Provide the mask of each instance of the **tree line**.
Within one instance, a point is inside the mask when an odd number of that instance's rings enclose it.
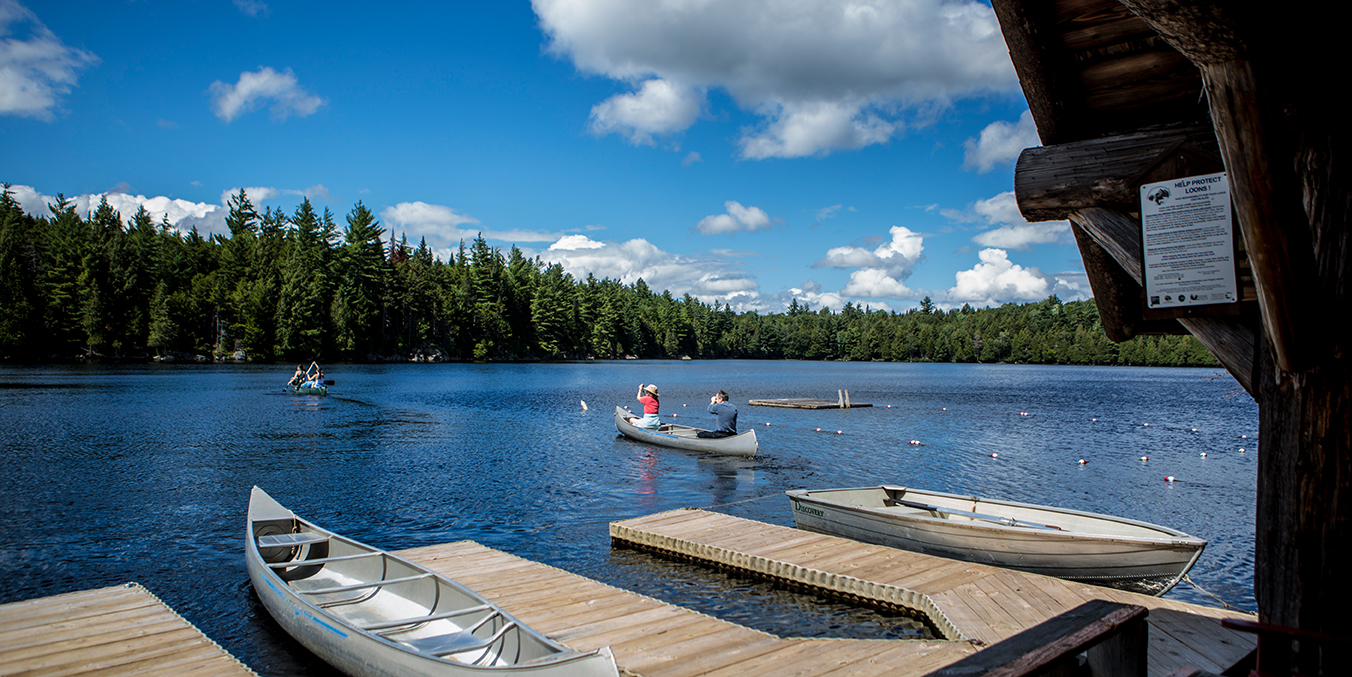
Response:
[[[320,214],[306,198],[291,214],[269,207],[259,213],[243,190],[227,199],[226,235],[181,234],[164,218],[157,224],[143,206],[125,223],[106,201],[83,217],[61,194],[42,217],[26,215],[5,184],[0,200],[0,359],[13,361],[59,359],[214,359],[364,361],[397,360],[500,360],[618,358],[724,358],[1158,365],[1216,365],[1215,358],[1190,335],[1139,337],[1118,345],[1106,339],[1093,301],[1062,302],[1054,296],[1040,302],[942,311],[926,298],[919,308],[901,314],[848,304],[838,312],[793,301],[785,313],[734,312],[731,306],[650,289],[642,279],[630,284],[607,278],[576,279],[557,264],[526,257],[515,245],[505,253],[478,237],[442,262],[422,240],[416,247],[382,228],[368,208],[358,201],[340,224],[327,208]]]

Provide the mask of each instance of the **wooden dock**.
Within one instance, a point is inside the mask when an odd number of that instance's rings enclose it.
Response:
[[[123,675],[221,677],[256,675],[139,584],[128,584],[0,605],[0,676],[87,675]]]
[[[674,606],[466,541],[401,551],[397,554],[464,583],[534,629],[572,648],[588,651],[609,645],[623,673],[645,677],[770,677],[833,675],[921,675],[954,662],[978,650],[969,642],[905,640],[860,640],[781,638]]]
[[[1237,613],[1008,570],[929,556],[693,509],[666,512],[610,524],[612,541],[735,570],[796,586],[889,606],[903,606],[925,614],[956,646],[995,644],[1094,598],[1140,605],[1149,608],[1148,674],[1162,677],[1179,667],[1193,667],[1219,674],[1247,655],[1256,645],[1253,636],[1222,628],[1221,618],[1253,618]],[[907,664],[893,674],[923,674],[931,669]]]

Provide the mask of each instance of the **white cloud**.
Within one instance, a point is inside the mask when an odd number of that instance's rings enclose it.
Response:
[[[626,0],[532,0],[552,53],[571,60],[578,69],[630,84],[662,81],[677,91],[700,92],[722,88],[739,106],[762,117],[761,127],[746,131],[739,143],[744,158],[809,156],[882,143],[903,131],[907,112],[934,112],[958,98],[1016,91],[1017,80],[991,6],[972,0],[877,0],[847,3],[816,0],[688,0],[648,3],[639,9]],[[618,126],[614,131],[642,136],[678,132],[696,121],[687,104],[682,115],[659,116],[665,126]],[[642,90],[623,96],[644,98]],[[631,118],[642,122],[650,117],[634,114]]]
[[[68,93],[76,84],[79,72],[101,60],[93,53],[68,46],[39,20],[36,14],[15,0],[0,0],[0,108],[0,113],[49,121],[54,119],[53,111],[60,97]]]
[[[1008,191],[985,200],[980,200],[973,204],[973,211],[986,222],[999,227],[979,233],[971,240],[984,247],[1029,251],[1032,244],[1049,244],[1067,241],[1071,235],[1069,223],[1065,221],[1030,223],[1023,218],[1019,210],[1014,192]]]
[[[468,241],[480,236],[487,240],[522,243],[529,242],[550,242],[560,238],[559,234],[539,231],[515,230],[500,231],[480,228],[462,228],[466,225],[480,226],[479,219],[460,213],[449,207],[415,201],[399,203],[381,210],[380,215],[393,231],[400,231],[415,243],[424,238],[443,260],[448,260],[448,256],[462,240]]]
[[[893,226],[889,231],[892,236],[891,240],[871,250],[855,246],[844,246],[830,249],[824,257],[813,264],[813,267],[848,268],[870,268],[882,270],[890,277],[899,278],[909,277],[915,266],[923,257],[923,235],[914,232],[905,227]]]
[[[900,282],[912,274],[915,267],[923,258],[923,236],[900,226],[894,226],[889,230],[892,239],[871,250],[854,245],[831,248],[823,258],[813,263],[813,267],[844,268],[857,268],[851,272],[849,283],[839,291],[838,298],[888,298],[901,299],[914,297],[917,293]]]
[[[635,145],[654,145],[653,136],[683,131],[692,125],[704,107],[704,94],[664,79],[652,79],[643,82],[638,92],[613,96],[591,108],[591,130],[598,135],[619,133]]]
[[[167,215],[170,225],[185,233],[196,225],[203,233],[224,231],[224,217],[226,211],[223,206],[159,196],[148,198],[142,195],[131,195],[118,189],[107,193],[86,194],[66,198],[80,216],[86,218],[97,209],[105,196],[110,206],[119,213],[124,225],[130,225],[133,216],[143,206],[149,214],[157,227]],[[56,204],[56,198],[42,194],[27,185],[11,185],[10,192],[25,212],[36,217],[51,216],[48,206]]]
[[[758,296],[758,283],[744,272],[736,260],[714,255],[699,257],[682,256],[663,251],[644,239],[634,239],[618,243],[593,241],[582,235],[569,235],[561,238],[539,255],[546,263],[558,263],[576,279],[583,279],[590,273],[599,278],[612,278],[629,285],[641,278],[653,290],[668,290],[677,297],[688,293],[707,303],[718,302],[734,302],[740,308],[753,304]]]
[[[703,161],[700,153],[692,151],[682,160],[682,166],[686,166]]]
[[[971,270],[959,271],[955,274],[956,285],[947,291],[947,301],[952,304],[969,303],[975,306],[997,306],[1007,302],[1029,302],[1042,300],[1051,294],[1055,281],[1035,267],[1024,268],[1008,260],[1008,254],[1003,249],[984,249],[978,254],[980,261]]]
[[[725,201],[725,207],[728,213],[707,216],[700,220],[694,229],[701,233],[706,234],[730,233],[728,232],[764,230],[772,227],[772,221],[768,214],[756,206],[746,207],[735,201]]]
[[[256,17],[260,15],[266,16],[270,10],[266,3],[256,0],[233,0],[233,4],[241,11],[245,14],[251,17]]]
[[[789,288],[788,298],[783,300],[786,307],[792,299],[796,299],[804,302],[810,307],[818,309],[825,307],[838,311],[844,307],[846,301],[840,294],[832,292],[823,292],[820,284],[810,279],[801,286]]]
[[[904,299],[914,297],[916,292],[886,273],[883,269],[875,268],[864,268],[852,272],[848,283],[840,292],[841,296],[853,298],[867,298],[871,299],[882,298]]]
[[[266,100],[274,101],[270,111],[273,121],[281,121],[294,114],[303,117],[313,114],[326,101],[320,97],[311,95],[301,86],[289,67],[279,73],[270,67],[260,67],[257,72],[243,72],[234,86],[218,81],[212,83],[210,90],[213,97],[212,108],[217,117],[228,123],[243,113],[249,112]]]
[[[761,111],[771,120],[759,134],[745,136],[738,141],[742,157],[750,159],[785,158],[827,154],[835,150],[851,150],[888,141],[904,127],[901,123],[888,121],[858,102],[814,101],[801,103],[775,103],[762,106]]]
[[[1024,149],[1041,145],[1040,139],[1030,112],[1025,110],[1017,123],[998,121],[992,123],[982,130],[978,139],[968,139],[964,144],[965,151],[963,168],[969,170],[975,169],[979,174],[991,171],[995,166],[1013,162]]]

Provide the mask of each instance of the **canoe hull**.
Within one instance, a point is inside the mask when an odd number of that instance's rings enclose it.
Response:
[[[322,530],[299,518],[255,486],[251,500],[246,538],[246,567],[258,597],[278,624],[302,645],[333,666],[354,677],[381,677],[503,675],[614,677],[618,672],[608,648],[585,653],[569,650],[531,631],[473,592],[414,563]],[[466,629],[475,618],[484,620],[489,632],[511,623],[516,629],[504,632],[502,643],[442,658],[413,649],[407,644],[435,640],[439,631]],[[260,547],[259,535],[326,535],[325,545]],[[432,618],[419,624],[401,623],[388,637],[356,626],[412,617]],[[383,587],[322,593],[318,590],[364,582],[418,578],[405,583],[392,582]],[[518,664],[472,665],[462,662],[482,653],[508,657]],[[472,609],[476,614],[464,614],[442,620],[433,616],[449,609]],[[306,566],[304,561],[328,558],[321,564]],[[268,562],[288,565],[280,569]]]
[[[627,419],[635,415],[617,406],[614,415],[616,429],[626,437],[638,441],[671,448],[748,457],[754,457],[759,449],[755,430],[749,430],[734,436],[719,438],[700,438],[696,436],[700,429],[676,424],[663,424],[660,432],[631,425]]]
[[[1158,596],[1170,590],[1198,559],[1207,542],[1173,529],[1127,519],[1078,511],[896,487],[875,487],[816,491],[796,490],[787,492],[800,529],[931,555],[1012,569]],[[885,503],[886,499],[900,499],[977,515],[1022,520],[1020,526]],[[1060,530],[1045,528],[1041,525],[1059,526]]]
[[[327,386],[310,387],[292,386],[290,391],[294,394],[311,395],[327,395]]]

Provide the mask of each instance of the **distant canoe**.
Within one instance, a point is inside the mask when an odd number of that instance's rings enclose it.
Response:
[[[488,675],[546,677],[615,677],[618,669],[608,648],[583,653],[563,647],[528,628],[484,598],[456,582],[400,557],[337,535],[300,518],[254,486],[248,510],[246,538],[246,567],[257,595],[277,623],[305,647],[335,667],[354,677],[457,676]]]
[[[630,424],[627,419],[636,415],[617,406],[614,415],[615,426],[620,433],[631,439],[660,446],[688,450],[751,457],[757,455],[758,443],[755,431],[751,430],[729,437],[717,438],[699,438],[696,434],[703,431],[697,428],[674,424],[662,424],[660,430],[655,431]]]
[[[327,386],[290,386],[290,389],[293,394],[312,395],[327,395]]]
[[[1066,509],[898,487],[881,486],[861,488],[787,491],[798,528],[926,554],[1001,567],[1158,596],[1172,588],[1198,560],[1207,541],[1170,528],[1124,518]]]

